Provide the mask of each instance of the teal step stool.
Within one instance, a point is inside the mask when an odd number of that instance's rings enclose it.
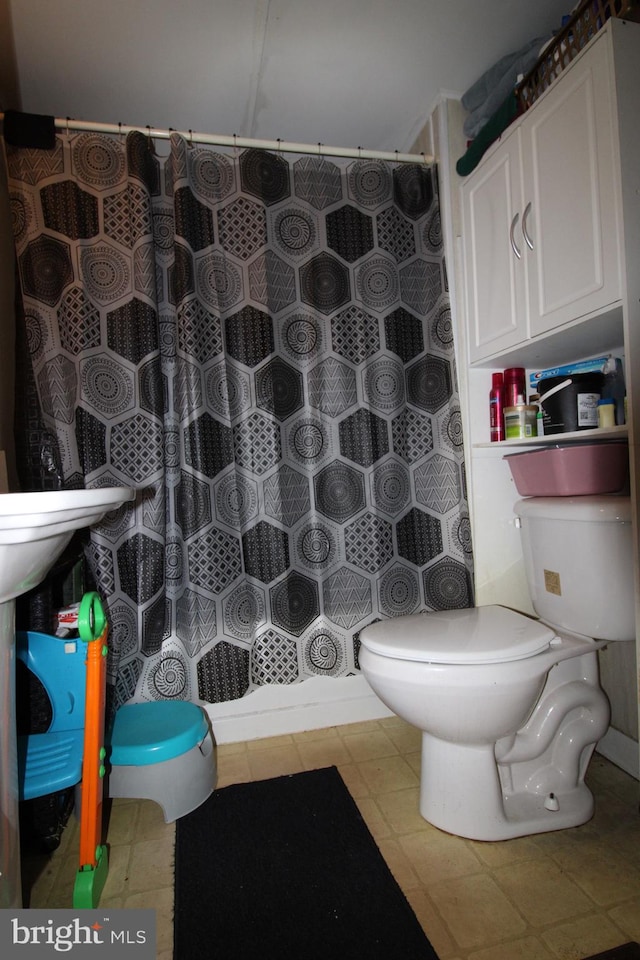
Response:
[[[215,744],[207,714],[199,705],[185,701],[158,701],[123,705],[117,710],[111,730],[106,734],[107,764],[105,796],[150,799],[161,805],[166,823],[195,810],[215,789],[217,776]],[[82,777],[87,644],[79,638],[70,640],[32,631],[19,631],[16,635],[16,655],[43,684],[52,708],[52,720],[46,732],[21,736],[18,741],[19,799],[28,800],[80,784]]]
[[[156,701],[141,703],[128,703],[118,709],[107,739],[108,772],[106,788],[108,797],[150,799],[161,805],[166,822],[171,822],[193,811],[205,801],[215,788],[217,776],[215,746],[209,720],[204,710],[198,705],[185,701]]]

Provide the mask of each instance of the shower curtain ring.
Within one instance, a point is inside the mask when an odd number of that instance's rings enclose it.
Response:
[[[66,135],[68,138],[69,134],[69,122],[70,118],[68,115],[66,118]]]
[[[277,138],[276,140],[277,144],[277,150],[280,154],[281,150],[281,138]]]

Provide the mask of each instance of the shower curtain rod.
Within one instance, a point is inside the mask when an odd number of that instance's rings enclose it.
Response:
[[[365,150],[360,147],[350,148],[330,146],[320,143],[314,144],[290,142],[278,139],[274,140],[251,139],[234,135],[229,136],[198,133],[191,130],[185,131],[157,128],[148,126],[142,127],[119,124],[100,123],[63,118],[55,118],[55,124],[61,131],[74,130],[117,135],[132,132],[139,132],[155,139],[169,139],[172,133],[176,133],[189,141],[209,145],[270,150],[276,152],[282,152],[362,159],[373,159],[404,163],[421,163],[430,165],[434,163],[434,157],[423,153],[418,154]]]

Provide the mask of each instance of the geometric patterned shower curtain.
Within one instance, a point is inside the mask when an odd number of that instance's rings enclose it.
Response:
[[[172,698],[209,702],[239,698],[261,683],[291,684],[312,676],[342,677],[358,670],[358,634],[365,625],[379,618],[472,605],[472,562],[457,387],[435,168],[367,160],[345,161],[309,156],[295,158],[253,149],[227,155],[198,147],[173,134],[168,156],[159,157],[150,138],[136,132],[121,138],[96,134],[58,135],[52,151],[6,147],[29,358],[42,422],[55,441],[62,483],[65,487],[135,486],[138,497],[92,530],[87,555],[111,623],[109,679],[115,686],[115,702]]]

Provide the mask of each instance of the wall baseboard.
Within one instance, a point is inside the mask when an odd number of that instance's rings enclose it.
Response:
[[[205,705],[210,718],[216,742],[220,744],[250,740],[393,716],[392,712],[374,694],[362,674],[341,678],[310,678],[298,684],[284,685],[267,685],[260,687],[241,699]]]
[[[639,745],[637,741],[610,726],[608,731],[596,747],[596,751],[636,779],[640,781],[640,764]]]

